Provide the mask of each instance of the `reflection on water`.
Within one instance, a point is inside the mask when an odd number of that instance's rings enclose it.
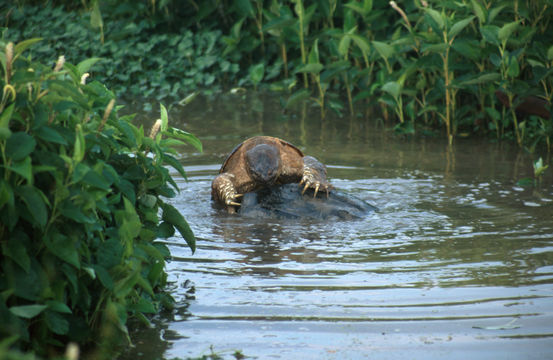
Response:
[[[234,349],[254,358],[309,359],[407,358],[414,359],[470,358],[539,359],[550,357],[553,346],[553,188],[550,173],[539,191],[517,187],[515,181],[531,175],[531,158],[506,144],[460,139],[450,152],[441,139],[398,139],[373,121],[330,118],[320,122],[316,108],[311,116],[282,116],[276,100],[254,97],[212,102],[197,101],[180,114],[172,114],[173,122],[178,117],[182,127],[201,137],[206,152],[199,154],[183,148],[182,159],[190,179],[179,179],[180,193],[173,201],[189,222],[199,240],[197,252],[193,256],[179,236],[168,241],[174,259],[168,268],[178,309],[155,319],[156,331],[135,333],[137,347],[126,357],[150,359],[197,356],[215,351],[225,358],[233,358]],[[245,218],[224,214],[210,205],[210,183],[227,153],[237,144],[248,137],[261,134],[282,137],[325,162],[334,187],[376,205],[380,210],[359,221],[274,220]]]

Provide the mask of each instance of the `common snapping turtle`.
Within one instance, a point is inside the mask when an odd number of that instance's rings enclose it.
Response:
[[[360,199],[335,189],[326,197],[324,194],[313,197],[310,189],[308,194],[302,194],[300,188],[295,184],[284,184],[261,189],[257,191],[244,194],[239,212],[242,216],[253,218],[303,219],[326,220],[336,219],[339,220],[352,220],[364,218],[371,213],[377,210],[377,208]]]
[[[297,147],[283,140],[274,137],[258,136],[249,139],[238,145],[226,158],[217,176],[212,183],[212,199],[225,207],[229,213],[234,213],[241,204],[238,200],[246,193],[253,192],[282,184],[297,183],[304,186],[302,194],[309,188],[314,188],[314,198],[321,189],[328,195],[332,187],[327,180],[325,166],[313,157],[304,155]]]

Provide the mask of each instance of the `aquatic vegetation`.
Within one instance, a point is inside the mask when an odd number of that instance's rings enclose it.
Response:
[[[144,128],[132,124],[133,115],[119,116],[114,94],[97,80],[87,81],[87,72],[99,59],[84,60],[74,65],[61,56],[53,67],[31,59],[29,49],[40,44],[42,39],[30,39],[15,44],[0,42],[0,86],[3,90],[0,105],[0,320],[0,336],[8,338],[0,347],[32,350],[40,355],[46,354],[49,347],[63,347],[69,340],[83,344],[95,342],[103,352],[127,337],[127,318],[134,317],[148,323],[146,315],[158,312],[161,307],[172,307],[173,299],[164,289],[168,280],[164,267],[169,254],[167,247],[155,239],[172,237],[177,229],[194,252],[195,238],[185,219],[167,200],[180,190],[167,169],[171,166],[182,175],[186,175],[176,156],[175,146],[192,145],[198,151],[202,151],[201,142],[190,133],[169,127],[167,112],[162,104],[157,129],[147,137]]]
[[[519,145],[532,150],[539,146],[551,147],[552,119],[516,112],[518,103],[530,95],[543,99],[543,108],[550,108],[553,97],[553,46],[549,36],[553,31],[553,6],[547,1],[489,1],[485,0],[439,1],[410,0],[403,2],[368,0],[357,1],[325,0],[307,2],[300,0],[281,1],[234,0],[186,4],[173,0],[133,4],[132,11],[128,1],[101,0],[78,6],[59,1],[66,9],[28,5],[42,2],[19,0],[20,6],[9,7],[4,22],[9,30],[3,35],[10,39],[30,38],[39,32],[49,41],[32,54],[47,58],[59,53],[102,57],[110,60],[97,63],[94,70],[118,93],[136,97],[172,98],[177,101],[198,90],[216,92],[225,88],[250,84],[257,88],[281,89],[285,108],[290,109],[297,102],[309,99],[320,108],[323,117],[328,109],[341,114],[346,107],[352,115],[361,114],[369,107],[379,104],[384,121],[393,121],[397,133],[410,133],[429,128],[443,129],[450,144],[456,137],[478,133],[503,138],[514,138]],[[507,106],[496,97],[496,90],[505,93]]]

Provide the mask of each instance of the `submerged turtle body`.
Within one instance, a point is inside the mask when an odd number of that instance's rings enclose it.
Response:
[[[302,194],[300,188],[295,184],[284,184],[262,189],[258,191],[244,194],[241,205],[238,212],[241,216],[258,219],[270,218],[285,219],[330,220],[356,220],[365,218],[375,211],[377,211],[377,208],[360,199],[337,190],[333,190],[328,197],[323,194],[313,197],[311,191],[307,194]]]
[[[226,158],[217,176],[212,183],[212,198],[226,208],[229,213],[233,213],[241,205],[239,201],[243,194],[278,185],[293,183],[304,184],[304,191],[308,188],[314,188],[315,197],[319,189],[329,193],[331,186],[326,179],[326,167],[316,159],[310,156],[306,156],[295,146],[279,138],[264,136],[259,136],[248,139],[236,147]]]

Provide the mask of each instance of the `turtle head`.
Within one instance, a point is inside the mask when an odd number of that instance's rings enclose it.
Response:
[[[259,144],[248,150],[245,154],[247,165],[247,171],[254,180],[261,185],[266,186],[274,185],[280,175],[281,169],[280,153],[276,147],[265,144]]]

